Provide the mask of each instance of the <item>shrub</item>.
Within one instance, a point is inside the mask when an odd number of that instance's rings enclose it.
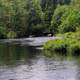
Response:
[[[46,43],[44,47],[44,49],[52,50],[58,52],[66,52],[66,46],[67,46],[65,42],[63,42],[65,41],[61,39],[57,39],[55,40],[51,40]]]
[[[76,55],[80,53],[80,32],[76,31],[78,32],[72,32],[66,33],[62,35],[64,38],[60,39],[51,40],[47,42],[44,46],[44,49],[58,52],[71,54]],[[61,34],[58,35],[61,36]]]
[[[16,33],[14,31],[10,31],[7,35],[8,38],[16,38]]]
[[[69,49],[70,49],[70,53],[73,53],[71,54],[76,55],[80,53],[80,44],[79,46],[80,42],[79,40],[79,42],[75,41],[75,43],[70,44]]]

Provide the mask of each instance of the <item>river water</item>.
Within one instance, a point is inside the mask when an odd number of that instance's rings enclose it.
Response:
[[[79,63],[80,61],[79,57],[77,58],[74,57],[69,55],[69,56],[62,55],[56,54],[53,52],[38,50],[34,47],[24,46],[23,46],[13,44],[9,44],[5,43],[6,44],[1,44],[0,47],[0,80],[80,80],[80,67]]]

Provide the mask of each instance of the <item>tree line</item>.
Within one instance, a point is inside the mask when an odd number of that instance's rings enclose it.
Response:
[[[0,0],[0,38],[14,38],[27,37],[31,35],[40,36],[41,36],[45,33],[52,33],[54,34],[59,33],[63,33],[67,32],[74,31],[78,28],[79,28],[80,24],[80,0]]]

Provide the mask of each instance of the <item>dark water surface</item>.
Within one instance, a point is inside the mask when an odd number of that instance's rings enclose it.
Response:
[[[30,47],[17,45],[5,44],[1,44],[0,47],[0,80],[80,80],[80,66],[79,64],[80,60],[78,57],[77,59],[71,56],[63,57],[65,56],[55,55],[51,55],[53,54],[47,51],[43,52],[43,51],[36,50],[34,47]]]

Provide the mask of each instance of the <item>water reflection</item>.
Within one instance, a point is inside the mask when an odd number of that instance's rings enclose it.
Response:
[[[26,46],[20,47],[22,46],[16,45],[7,44],[3,44],[1,45],[0,46],[0,65],[14,65],[19,63],[20,62],[21,63],[22,61],[22,63],[27,61],[28,63],[28,59],[34,58],[36,55],[36,50],[34,50],[31,46],[30,48]],[[35,56],[34,54],[35,52]]]
[[[37,50],[33,47],[24,46],[22,47],[19,45],[5,44],[3,45],[4,44],[0,45],[0,80],[80,80],[80,76],[79,78],[80,72],[80,66],[79,64],[80,60],[78,57],[77,59],[69,55],[70,56],[55,54],[53,52],[45,51],[39,51]]]

